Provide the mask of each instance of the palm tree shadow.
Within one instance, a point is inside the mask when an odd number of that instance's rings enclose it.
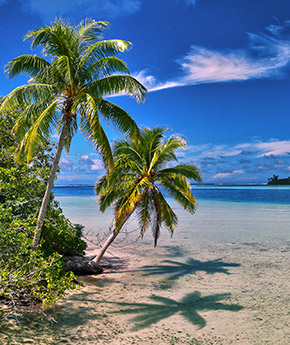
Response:
[[[137,330],[146,328],[160,321],[176,314],[179,314],[189,322],[194,325],[195,325],[200,329],[206,326],[206,320],[198,313],[199,311],[220,310],[226,310],[236,312],[244,308],[237,304],[226,304],[219,302],[231,296],[228,294],[218,294],[202,297],[200,293],[196,291],[185,296],[179,301],[154,295],[149,298],[156,303],[138,303],[134,304],[117,302],[112,302],[104,301],[104,303],[112,303],[124,307],[116,312],[109,312],[112,313],[138,314],[130,321],[136,323],[132,330]]]
[[[161,265],[157,266],[144,266],[140,271],[144,272],[144,276],[159,275],[157,276],[166,275],[168,276],[160,282],[159,287],[161,289],[166,289],[172,287],[175,281],[182,277],[186,275],[192,274],[196,274],[197,271],[203,271],[209,274],[221,273],[229,275],[230,273],[228,267],[238,267],[241,265],[237,263],[231,263],[223,262],[222,259],[218,259],[204,262],[192,258],[188,258],[185,263],[177,261],[169,260],[164,260]]]

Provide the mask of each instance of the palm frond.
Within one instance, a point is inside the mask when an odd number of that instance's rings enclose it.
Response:
[[[111,149],[109,141],[101,124],[99,118],[98,107],[96,102],[94,98],[87,94],[86,101],[82,103],[82,111],[83,115],[81,117],[80,127],[87,140],[92,143],[95,147],[99,149],[102,155],[105,165],[108,169],[113,163],[113,158]]]
[[[31,46],[33,49],[42,44],[44,54],[49,55],[56,58],[64,55],[76,59],[78,58],[77,47],[78,49],[78,41],[76,36],[74,32],[74,28],[67,24],[61,20],[57,20],[50,25],[52,26],[41,27],[36,30],[32,30],[25,35],[24,40],[31,39]]]
[[[34,157],[35,153],[40,151],[39,149],[44,143],[48,138],[48,137],[51,132],[51,126],[56,124],[57,120],[57,116],[56,109],[58,101],[59,100],[55,100],[55,101],[51,103],[49,107],[46,108],[38,118],[36,122],[31,126],[29,130],[26,134],[23,140],[25,143],[24,151],[26,152],[27,162],[30,162],[33,157]]]
[[[168,129],[164,128],[154,127],[152,130],[144,128],[142,130],[144,134],[141,137],[142,142],[141,144],[144,148],[144,152],[147,152],[144,156],[148,168],[151,167],[151,170],[158,156],[158,149],[160,149],[161,143],[165,135],[164,132]],[[154,161],[152,162],[153,157],[154,157]]]
[[[162,221],[169,230],[171,234],[172,235],[173,235],[174,229],[177,225],[178,224],[178,220],[177,216],[168,203],[160,191],[159,190],[156,194],[156,199],[157,197],[160,207],[160,208],[162,215]]]
[[[113,74],[120,73],[129,74],[129,70],[125,62],[119,58],[112,56],[108,56],[110,57],[105,57],[101,58],[96,61],[85,66],[81,70],[79,67],[78,71],[77,78],[81,80],[86,83],[90,83],[100,78],[106,77]]]
[[[127,94],[135,98],[139,102],[144,101],[146,92],[147,92],[146,88],[139,82],[134,78],[130,76],[126,75],[112,75],[114,76],[109,76],[88,84],[84,87],[83,92],[91,94],[95,98],[110,96],[114,95]]]
[[[116,214],[115,221],[116,230],[119,231],[119,230],[123,224],[124,218],[128,213],[132,213],[143,197],[148,187],[150,187],[150,182],[147,177],[143,177],[145,178],[138,179],[131,189],[130,188],[125,197],[124,197],[116,202],[115,206],[115,210]]]
[[[173,167],[163,169],[158,172],[157,177],[158,178],[166,178],[166,176],[172,176],[177,175],[184,176],[189,179],[197,181],[198,183],[202,183],[202,179],[201,174],[197,166],[192,164],[180,164]]]
[[[24,73],[33,76],[37,75],[39,73],[50,66],[50,63],[48,62],[44,59],[36,55],[26,54],[27,55],[22,55],[11,60],[5,67],[5,71],[9,78],[12,78],[20,74],[20,73]]]
[[[135,162],[136,165],[137,163],[137,167],[136,171],[138,171],[138,169],[141,173],[143,170],[143,159],[142,154],[140,154],[138,147],[131,142],[131,146],[126,140],[120,140],[115,143],[113,147],[114,156],[117,161],[121,159],[120,158],[124,159],[124,157],[127,157],[130,162]],[[132,141],[135,138],[131,138]]]
[[[169,193],[184,209],[193,214],[195,212],[197,204],[197,200],[196,199],[191,192],[190,186],[186,180],[181,177],[177,177],[173,179],[167,179],[162,181],[161,184]]]
[[[21,140],[24,138],[25,134],[29,129],[37,120],[38,116],[48,108],[50,104],[48,101],[44,100],[39,100],[31,103],[29,103],[25,106],[22,107],[16,119],[15,125],[13,126],[12,133],[16,135],[17,138]]]
[[[103,99],[100,99],[97,105],[98,110],[109,123],[113,124],[116,129],[122,133],[128,134],[129,137],[135,137],[139,135],[139,129],[137,125],[131,116],[124,110],[120,107],[110,102]]]
[[[62,77],[67,83],[69,85],[72,87],[73,87],[74,81],[74,77],[75,71],[73,65],[73,63],[68,56],[62,55],[55,60],[53,64],[54,64],[62,76]]]
[[[27,85],[20,86],[16,88],[12,91],[5,97],[3,102],[0,107],[0,111],[5,108],[6,110],[11,111],[23,107],[23,105],[27,105],[33,101],[44,100],[49,100],[53,99],[57,92],[56,88],[52,85],[44,84],[25,84]]]
[[[103,40],[92,44],[84,51],[79,63],[79,68],[82,69],[86,64],[93,62],[97,59],[99,59],[111,56],[115,56],[122,52],[126,51],[131,45],[131,43],[127,41],[116,39],[112,39],[110,40]]]
[[[47,84],[52,85],[58,90],[58,94],[61,94],[66,88],[66,83],[65,76],[61,74],[60,70],[58,68],[54,62],[48,66],[40,71],[39,73],[31,77],[31,79],[27,82],[37,84]]]
[[[186,146],[186,142],[181,136],[177,135],[173,135],[163,143],[162,146],[159,151],[159,155],[157,164],[153,167],[158,170],[159,170],[165,166],[170,162],[173,160],[177,161],[176,151],[179,149],[184,149]]]
[[[150,194],[150,189],[146,187],[146,191],[142,199],[138,205],[137,210],[137,216],[141,232],[141,236],[143,237],[145,233],[151,222],[151,215],[153,207],[152,206],[152,197]]]
[[[102,35],[103,30],[109,27],[109,23],[104,21],[97,21],[87,19],[80,23],[76,29],[79,40],[79,43],[81,47],[85,47],[93,41],[100,39]]]

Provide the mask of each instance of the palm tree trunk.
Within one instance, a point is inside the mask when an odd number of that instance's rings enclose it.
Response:
[[[38,216],[36,228],[34,234],[32,245],[32,247],[35,251],[38,248],[41,234],[41,230],[45,217],[49,200],[54,182],[56,174],[62,151],[64,144],[65,139],[69,124],[67,120],[63,127],[59,140],[57,147],[56,153],[51,167],[49,179],[47,185],[46,191],[42,201],[42,203]]]
[[[124,218],[121,226],[118,232],[115,228],[112,233],[103,245],[100,251],[96,257],[90,261],[93,263],[99,266],[99,264],[106,251],[111,244],[115,239],[125,223],[134,211],[135,207],[134,208],[131,212],[130,212],[126,214]]]
[[[108,248],[115,239],[118,233],[115,228],[112,233],[108,238],[104,244],[103,245],[101,249],[98,254],[92,261],[94,264],[99,265],[100,262],[103,256]]]
[[[142,199],[145,194],[146,194],[146,190],[144,190],[135,203],[135,204],[132,210],[125,215],[122,223],[118,231],[115,228],[112,233],[103,245],[100,251],[97,256],[93,259],[91,261],[93,265],[95,265],[99,266],[100,261],[108,248],[115,239],[122,228],[126,222],[132,214]]]

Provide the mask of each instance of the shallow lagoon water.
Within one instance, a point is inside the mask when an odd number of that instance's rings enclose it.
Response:
[[[257,242],[282,241],[289,240],[290,208],[290,187],[254,186],[194,186],[193,191],[198,200],[198,206],[195,214],[191,215],[185,211],[175,202],[169,198],[168,200],[174,209],[179,219],[179,223],[172,240],[169,240],[166,230],[162,233],[160,240],[161,245],[166,238],[169,243],[184,242],[189,246],[191,242]],[[73,187],[67,188],[59,187],[54,189],[56,197],[67,216],[75,223],[81,223],[91,235],[95,233],[107,231],[112,222],[113,216],[112,211],[108,210],[103,215],[99,210],[97,205],[93,187]],[[128,228],[138,227],[136,222],[132,221]]]

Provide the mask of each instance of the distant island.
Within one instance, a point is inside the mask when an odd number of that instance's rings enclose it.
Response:
[[[290,177],[286,178],[279,179],[279,176],[277,175],[273,175],[273,177],[269,178],[268,181],[268,185],[290,185]]]

